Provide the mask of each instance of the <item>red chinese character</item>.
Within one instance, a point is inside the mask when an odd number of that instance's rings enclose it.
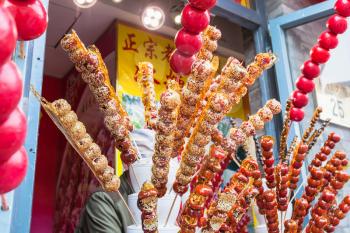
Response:
[[[151,58],[149,59],[157,58],[157,55],[155,53],[155,48],[157,45],[157,43],[153,41],[151,37],[149,37],[149,40],[144,42],[144,44],[143,44],[146,49],[145,56],[146,57]]]
[[[136,42],[133,40],[136,36],[136,35],[132,33],[133,34],[128,34],[128,39],[125,39],[124,42],[124,46],[122,48],[123,50],[127,50],[137,52],[138,54],[138,49],[133,46],[136,46]]]
[[[136,83],[138,79],[139,67],[140,66],[136,65],[136,70],[134,74],[134,80]]]
[[[172,47],[169,43],[161,53],[164,55],[162,59],[163,60],[167,59],[168,61],[170,58],[170,56],[174,49],[174,47]]]

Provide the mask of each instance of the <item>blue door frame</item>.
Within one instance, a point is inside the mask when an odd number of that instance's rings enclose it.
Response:
[[[0,211],[0,233],[25,233],[30,231],[30,225],[32,208],[33,192],[35,172],[36,157],[40,111],[40,105],[30,91],[30,86],[33,85],[38,92],[41,93],[43,73],[46,33],[39,38],[33,41],[25,42],[24,47],[26,58],[24,59],[19,58],[19,42],[13,58],[21,72],[24,84],[23,95],[21,103],[21,106],[27,116],[28,130],[25,146],[29,159],[29,164],[27,173],[25,178],[21,185],[15,190],[5,195],[9,205],[9,211]],[[49,0],[42,0],[45,7],[47,10]]]
[[[22,59],[18,58],[18,49],[13,58],[22,72],[24,80],[24,93],[22,101],[22,106],[28,118],[28,133],[25,145],[29,158],[29,168],[25,180],[18,189],[6,195],[9,204],[10,210],[5,212],[0,211],[0,233],[26,233],[30,232],[30,228],[35,171],[36,155],[37,149],[40,106],[29,89],[32,84],[40,94],[41,92],[42,84],[46,34],[36,40],[25,43],[26,58]],[[267,18],[265,12],[265,8],[264,1],[259,0],[255,0],[255,10],[248,9],[232,2],[231,0],[218,0],[217,5],[212,11],[212,13],[225,17],[232,22],[253,31],[256,50],[256,52],[264,52],[269,50],[270,48],[266,41],[268,37],[267,28]],[[265,71],[263,76],[259,79],[262,97],[261,103],[263,104],[270,98],[271,88],[268,79],[268,75]],[[275,124],[271,123],[266,126],[266,133],[277,138]],[[50,0],[42,0],[47,10]]]
[[[287,44],[285,36],[285,31],[292,28],[315,21],[316,20],[326,17],[334,13],[333,7],[336,0],[329,0],[322,3],[316,4],[311,6],[294,12],[289,14],[278,17],[269,21],[269,30],[271,38],[273,51],[278,57],[278,61],[275,67],[277,83],[277,86],[281,102],[285,104],[290,94],[294,89],[290,67],[287,49]],[[300,136],[300,129],[298,124],[293,124],[292,133],[296,135]]]
[[[285,34],[286,30],[305,24],[309,23],[328,16],[334,13],[333,7],[336,0],[329,0],[322,3],[316,4],[279,17],[273,19],[269,21],[268,27],[271,38],[272,45],[273,51],[278,57],[278,61],[275,66],[277,86],[281,103],[285,105],[286,102],[294,88],[289,61]],[[289,138],[291,141],[294,136],[298,136],[300,138],[301,133],[301,129],[299,124],[293,123],[291,130],[291,135]],[[306,176],[306,166],[302,171],[302,178]],[[299,192],[296,197],[298,197],[302,194]],[[303,179],[301,179],[300,184]]]

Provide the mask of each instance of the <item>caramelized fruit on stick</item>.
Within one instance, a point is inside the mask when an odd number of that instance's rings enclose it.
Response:
[[[152,172],[152,176],[151,180],[153,184],[158,190],[158,197],[163,197],[167,190],[166,185],[168,181],[169,166],[169,162],[171,158],[172,148],[173,150],[174,132],[176,124],[176,119],[179,103],[180,105],[180,96],[175,90],[171,89],[171,81],[168,90],[163,93],[160,98],[160,102],[161,106],[158,113],[158,120],[156,126],[155,149],[152,159],[153,161]]]
[[[88,85],[99,105],[100,110],[106,115],[104,121],[107,128],[111,133],[115,139],[117,148],[122,151],[121,158],[124,163],[129,164],[133,163],[137,158],[136,150],[132,144],[129,132],[133,128],[129,118],[113,88],[110,83],[108,72],[104,62],[98,50],[95,46],[91,46],[87,49],[73,30],[72,32],[64,36],[64,37],[61,41],[61,46],[68,54],[72,62],[74,63],[77,70],[82,73],[82,78]]]
[[[118,191],[120,185],[120,181],[118,177],[114,173],[114,169],[108,165],[108,161],[106,157],[102,154],[99,146],[94,142],[90,135],[86,132],[86,128],[82,122],[78,121],[77,115],[71,110],[71,106],[67,101],[63,99],[59,99],[50,104],[53,111],[58,117],[61,124],[65,129],[68,134],[74,143],[76,148],[83,157],[84,161],[85,161],[93,173],[106,191]]]
[[[347,213],[349,212],[350,208],[350,195],[347,195],[335,209],[330,212],[329,210],[328,212],[329,216],[328,217],[328,223],[324,228],[325,232],[329,233],[334,232],[335,232],[336,227],[339,225],[340,221],[344,219]]]
[[[139,70],[137,80],[140,85],[142,89],[142,100],[144,107],[144,109],[145,121],[148,128],[154,129],[155,127],[157,116],[156,96],[154,86],[153,69],[153,65],[149,62],[141,62],[138,64]]]
[[[255,75],[253,79],[246,70],[245,68],[240,65],[239,61],[233,58],[229,58],[227,63],[221,73],[222,79],[217,92],[212,94],[208,101],[208,104],[202,112],[187,144],[182,154],[182,159],[181,163],[185,163],[189,160],[200,162],[203,157],[205,152],[203,146],[199,146],[197,141],[193,140],[200,134],[205,135],[211,134],[216,124],[220,122],[234,104],[238,103],[242,96],[246,94],[247,89],[246,85],[251,85],[255,80]],[[177,173],[177,178],[174,184],[174,191],[179,194],[186,192],[188,183],[189,183],[196,170],[186,175],[183,174],[180,168]],[[270,101],[271,106],[266,106],[260,114],[262,122],[265,122],[271,120],[273,116],[273,111],[277,111],[281,107]],[[270,54],[261,54],[256,56],[256,60],[254,64],[260,64],[262,67],[267,68],[273,64],[274,60],[272,59]],[[246,125],[242,126],[242,130],[251,131],[254,127],[255,120],[252,122],[247,122]],[[260,66],[256,65],[259,69],[263,70]]]
[[[275,188],[276,184],[274,172],[274,162],[273,149],[274,141],[272,137],[268,136],[263,136],[261,139],[262,156],[263,156],[264,169],[266,177],[266,184],[268,188]]]
[[[315,168],[321,167],[323,162],[327,160],[327,158],[330,154],[332,150],[335,146],[340,140],[340,136],[333,132],[329,134],[327,139],[323,146],[322,146],[320,150],[315,156],[308,168],[310,171],[312,167],[317,167]]]
[[[142,185],[142,186],[141,190],[138,195],[138,199],[137,204],[142,214],[141,213],[142,227],[143,231],[149,233],[157,233],[158,231],[158,226],[157,205],[158,200],[157,195],[157,190],[153,185],[153,184],[147,181]]]
[[[301,168],[305,158],[308,148],[309,147],[301,142],[300,143],[297,148],[293,155],[291,162],[289,166],[288,185],[288,186],[291,190],[295,190],[297,188],[297,184],[298,184],[301,171]]]

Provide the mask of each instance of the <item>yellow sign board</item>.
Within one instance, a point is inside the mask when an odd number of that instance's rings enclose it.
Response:
[[[156,95],[158,100],[161,93],[166,90],[166,83],[168,79],[176,79],[175,73],[172,72],[168,61],[171,53],[175,47],[173,40],[133,27],[118,23],[117,26],[117,65],[118,69],[117,74],[118,86],[119,92],[135,96],[141,96],[141,91],[136,81],[135,77],[138,71],[138,63],[141,62],[147,61],[152,63],[154,68],[154,80]],[[183,77],[179,84],[184,84],[184,80]]]
[[[159,99],[161,93],[166,90],[166,83],[168,79],[177,79],[171,69],[168,60],[171,53],[175,47],[174,41],[160,35],[150,33],[150,32],[120,23],[117,23],[117,69],[118,93],[141,97],[141,91],[135,78],[138,71],[138,62],[150,61],[154,67],[154,81],[157,100]],[[228,116],[244,119],[247,113],[244,109],[247,101],[242,101],[229,112]],[[218,72],[220,72],[221,67],[226,63],[226,58],[220,56],[220,68]],[[185,81],[185,77],[181,77],[180,85],[184,85]]]

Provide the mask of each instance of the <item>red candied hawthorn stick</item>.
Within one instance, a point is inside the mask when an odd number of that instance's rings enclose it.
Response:
[[[328,224],[330,216],[327,215],[331,207],[333,202],[335,202],[335,197],[340,189],[342,189],[350,177],[346,172],[342,171],[336,171],[334,176],[328,186],[322,193],[321,198],[319,198],[318,202],[314,207],[311,212],[312,219],[306,229],[306,232],[320,232],[318,230],[324,229]],[[329,227],[328,230],[335,229],[333,227]],[[334,196],[334,200],[330,198]],[[342,209],[349,209],[350,207]],[[344,205],[341,206],[344,207]]]
[[[322,193],[320,198],[319,198],[317,203],[316,203],[312,209],[311,214],[311,219],[306,227],[306,233],[321,232],[323,232],[322,228],[326,227],[327,223],[328,223],[327,218],[325,215],[328,211],[330,207],[330,203],[334,201],[336,196],[332,191],[333,190],[325,189]]]
[[[347,195],[342,201],[339,205],[338,207],[333,210],[328,212],[329,213],[328,220],[328,224],[324,228],[325,232],[329,233],[334,232],[335,232],[336,227],[339,225],[340,221],[340,220],[344,219],[347,213],[349,212],[350,208],[350,195]]]
[[[265,191],[263,195],[264,196],[264,200],[266,207],[266,216],[268,232],[270,233],[279,232],[278,215],[276,195],[274,191],[270,190],[266,191]]]
[[[284,224],[285,230],[284,228],[284,233],[297,233],[298,227],[297,223],[296,221],[292,219],[289,219],[285,221]]]
[[[318,42],[310,51],[310,59],[303,64],[301,68],[302,75],[298,79],[296,82],[297,89],[292,93],[293,105],[290,112],[290,117],[292,121],[299,121],[303,120],[304,116],[304,112],[302,108],[308,104],[308,98],[307,94],[313,91],[315,86],[313,79],[318,77],[320,74],[320,65],[325,63],[329,60],[330,56],[329,50],[337,48],[338,42],[337,35],[345,32],[347,28],[347,21],[346,17],[350,17],[350,0],[337,0],[334,7],[336,13],[328,19],[327,24],[328,30],[324,31],[318,38]]]
[[[293,210],[292,217],[291,219],[295,221],[297,223],[298,227],[298,232],[301,232],[304,219],[308,212],[308,206],[309,206],[308,202],[305,198],[301,197],[303,198],[297,199],[295,201]]]
[[[331,150],[336,146],[334,145],[340,141],[340,136],[333,132],[328,135],[328,138],[324,144],[321,148],[319,152],[315,155],[315,157],[312,161],[308,168],[309,170],[313,167],[317,167],[315,168],[321,167],[323,162],[327,160],[327,158],[331,152]]]
[[[347,166],[348,162],[346,158],[346,154],[342,151],[336,151],[335,153],[322,169],[324,172],[324,177],[323,177],[321,190],[322,190],[330,183],[332,178],[334,177],[336,171],[340,171],[342,170]]]
[[[210,17],[208,10],[216,5],[216,0],[207,0],[203,1],[195,0],[190,0],[188,4],[184,8],[181,15],[182,15],[181,21],[183,28],[179,30],[175,38],[176,49],[171,56],[170,61],[170,65],[173,71],[178,74],[183,75],[187,75],[191,73],[192,65],[195,60],[195,54],[199,52],[201,48],[203,43],[201,38],[200,33],[204,31],[207,27],[209,25]]]
[[[277,206],[279,211],[286,211],[288,207],[288,199],[287,194],[288,196],[288,164],[284,162],[281,162],[277,165],[275,173],[276,177],[276,188]]]
[[[292,217],[292,219],[297,221],[298,223],[298,228],[301,229],[304,219],[307,214],[312,203],[319,192],[319,190],[322,186],[322,181],[324,173],[321,169],[312,168],[310,172],[310,175],[307,180],[307,184],[304,192],[301,199],[297,200],[294,206]]]
[[[266,184],[269,189],[275,188],[276,185],[274,173],[274,162],[273,149],[274,141],[272,137],[268,136],[263,136],[261,139],[262,156],[263,156],[264,169],[266,177]]]
[[[289,167],[289,175],[288,186],[291,190],[295,190],[299,181],[300,174],[302,165],[304,161],[305,157],[306,154],[308,150],[308,146],[305,144],[300,143],[296,152],[297,153],[294,153],[292,160]]]
[[[220,173],[222,169],[220,163],[227,157],[227,153],[220,148],[212,145],[210,149],[210,152],[202,166],[197,177],[197,182],[195,182],[195,187],[191,191],[190,195],[184,206],[180,219],[181,223],[181,232],[195,232],[197,225],[200,225],[200,221],[199,221],[204,214],[204,210],[208,201],[209,201],[213,194],[215,189],[214,184],[215,174]],[[191,169],[192,168],[182,163],[182,168],[185,173],[187,169]]]

